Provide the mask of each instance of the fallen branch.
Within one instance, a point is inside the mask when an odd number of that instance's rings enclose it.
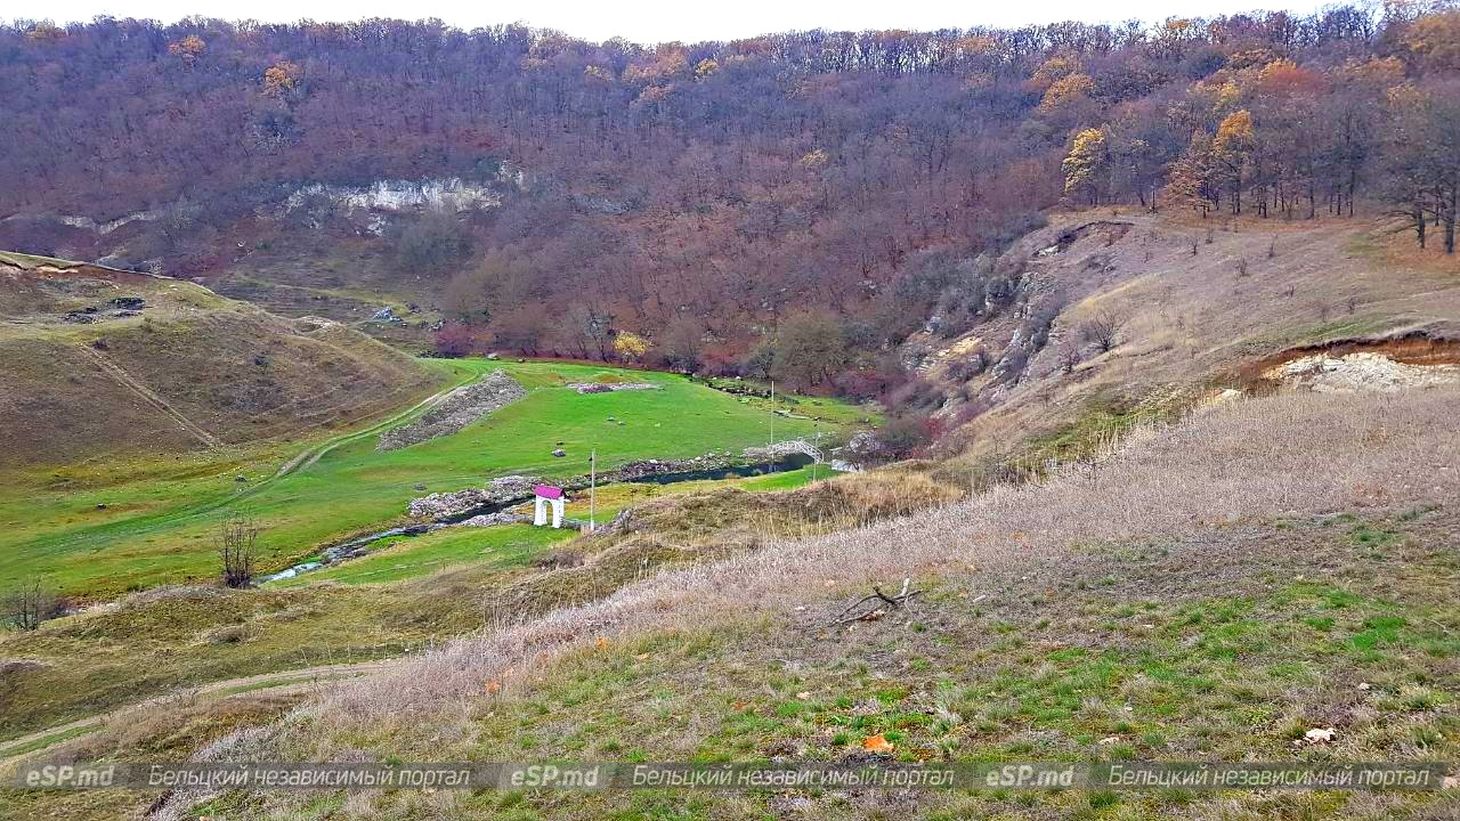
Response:
[[[868,621],[875,620],[886,614],[886,609],[880,606],[859,613],[853,612],[871,602],[880,602],[892,608],[900,608],[913,598],[921,594],[921,590],[910,590],[911,578],[905,578],[900,592],[894,596],[889,596],[881,590],[879,586],[873,585],[873,593],[858,600],[847,606],[827,626],[835,626],[856,621]]]

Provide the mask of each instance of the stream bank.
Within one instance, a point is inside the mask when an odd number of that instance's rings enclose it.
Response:
[[[509,509],[532,500],[534,487],[550,480],[514,475],[491,480],[485,488],[470,488],[455,492],[430,494],[410,501],[407,512],[413,519],[426,520],[351,537],[321,550],[316,559],[298,563],[261,579],[260,584],[286,579],[366,555],[370,545],[388,538],[417,536],[451,526],[485,526],[530,521],[530,517],[508,513]],[[684,482],[741,478],[798,470],[820,460],[817,449],[805,442],[791,441],[768,448],[749,449],[738,459],[726,452],[679,460],[639,460],[597,475],[598,486],[620,483],[647,483],[666,485]],[[565,491],[584,491],[593,481],[593,477],[584,475],[557,482]],[[565,518],[564,525],[578,530],[584,523]],[[749,462],[747,457],[761,457]]]

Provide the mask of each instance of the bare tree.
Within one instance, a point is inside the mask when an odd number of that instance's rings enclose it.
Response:
[[[255,550],[259,529],[254,520],[241,514],[233,514],[224,519],[217,534],[217,545],[223,584],[230,588],[244,588],[252,586],[253,581]]]
[[[1067,374],[1072,373],[1074,369],[1078,366],[1081,360],[1080,348],[1076,345],[1066,345],[1061,347],[1058,353],[1057,360],[1063,373]]]
[[[1110,351],[1116,345],[1118,332],[1124,323],[1119,316],[1110,311],[1100,311],[1093,317],[1080,324],[1080,335],[1082,340],[1095,345],[1101,353]]]
[[[21,630],[36,630],[43,621],[61,614],[64,610],[64,602],[43,584],[40,578],[36,576],[8,592],[0,602],[0,622],[7,622]]]

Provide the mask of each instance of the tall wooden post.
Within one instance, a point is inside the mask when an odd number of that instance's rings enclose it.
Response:
[[[774,381],[772,377],[770,381],[770,420],[769,427],[770,433],[767,457],[768,457],[767,472],[772,474],[774,462],[774,451],[773,451],[775,439],[774,433],[775,401]]]

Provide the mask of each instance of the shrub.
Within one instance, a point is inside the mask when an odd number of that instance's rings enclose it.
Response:
[[[1119,330],[1123,324],[1123,320],[1110,311],[1102,311],[1080,324],[1080,335],[1085,342],[1094,344],[1101,352],[1108,352],[1115,347]]]
[[[230,515],[220,524],[217,536],[217,547],[221,568],[221,580],[227,588],[245,588],[253,585],[255,551],[259,529],[252,519],[241,515]]]
[[[1072,372],[1079,364],[1081,360],[1081,356],[1079,348],[1073,345],[1066,345],[1060,349],[1057,359],[1062,372],[1068,374]]]
[[[562,548],[557,548],[537,558],[533,563],[535,567],[542,569],[568,568],[577,567],[583,565],[585,560],[582,554],[576,551]]]
[[[939,426],[934,420],[927,416],[919,414],[904,414],[890,419],[878,430],[877,437],[885,449],[895,457],[903,458],[917,454],[924,450],[933,442]]]
[[[474,350],[476,345],[476,338],[473,330],[463,324],[451,323],[442,327],[435,335],[433,342],[434,353],[438,356],[448,358],[457,358],[471,354]]]
[[[69,603],[44,584],[39,578],[33,578],[17,586],[0,598],[0,624],[7,624],[19,630],[35,630],[45,621],[65,614]]]

